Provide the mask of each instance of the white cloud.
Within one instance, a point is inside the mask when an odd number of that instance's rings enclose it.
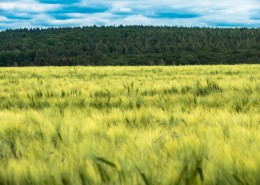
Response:
[[[55,4],[42,4],[36,1],[32,0],[23,0],[25,1],[20,1],[4,2],[0,2],[0,10],[6,11],[9,12],[33,12],[37,13],[46,12],[51,10],[55,10],[61,7],[61,5]]]
[[[2,16],[0,16],[0,21],[7,21],[8,19],[6,17]]]

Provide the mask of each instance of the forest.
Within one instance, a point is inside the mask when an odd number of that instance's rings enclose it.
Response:
[[[157,26],[93,26],[58,28],[50,28],[46,29],[36,28],[10,29],[0,32],[0,66],[77,66],[75,65],[87,66],[91,65],[96,66],[116,65],[123,66],[152,65],[177,65],[234,64],[260,64],[260,28],[217,28],[195,27]]]

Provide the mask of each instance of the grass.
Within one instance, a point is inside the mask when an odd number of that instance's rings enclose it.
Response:
[[[147,185],[158,184],[203,184],[207,185],[232,184],[260,184],[260,178],[260,72],[260,65],[238,65],[234,66],[139,67],[64,67],[0,68],[0,185],[16,184],[20,185],[27,184],[58,185],[65,184],[143,184]]]

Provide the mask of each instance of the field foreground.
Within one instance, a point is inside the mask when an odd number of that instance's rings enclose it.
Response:
[[[260,184],[260,65],[238,65],[234,66],[151,67],[55,67],[33,68],[0,68],[0,185],[15,185],[40,184],[44,185],[93,184],[205,184],[209,185],[242,184]]]

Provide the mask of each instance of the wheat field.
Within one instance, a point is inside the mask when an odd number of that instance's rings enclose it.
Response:
[[[226,66],[189,66],[161,67],[39,67],[17,68],[0,68],[0,185],[26,185],[30,184],[43,185],[127,184],[162,185],[167,184],[194,185],[198,184],[213,185],[238,184],[251,185],[260,184],[260,65],[244,65]]]

